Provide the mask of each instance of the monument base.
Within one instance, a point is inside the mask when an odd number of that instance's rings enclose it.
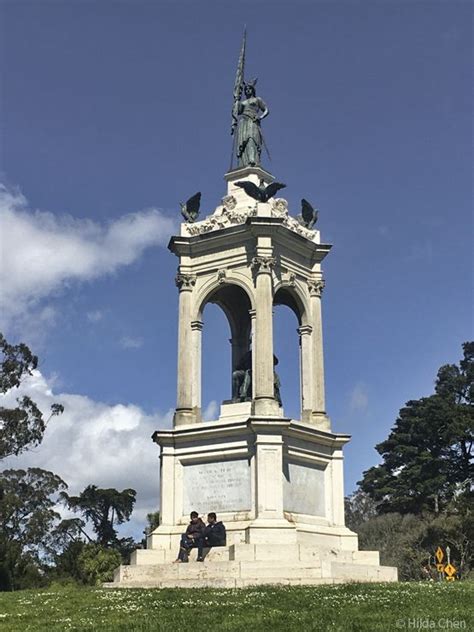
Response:
[[[223,404],[219,421],[185,425],[155,433],[154,440],[161,446],[161,524],[147,537],[147,550],[136,550],[132,555],[130,565],[118,567],[111,587],[221,586],[235,587],[256,584],[311,584],[350,581],[397,581],[397,568],[379,566],[379,552],[358,550],[358,536],[344,526],[342,447],[349,439],[348,435],[335,434],[309,423],[272,416],[249,416],[250,402]],[[210,549],[204,563],[194,563],[196,551],[192,552],[190,564],[171,564],[177,559],[181,535],[186,529],[192,509],[205,518],[208,512],[215,511],[226,526],[228,546]]]
[[[103,585],[110,588],[149,587],[159,588],[174,587],[199,587],[232,588],[269,584],[290,585],[307,585],[355,582],[397,582],[397,568],[379,566],[379,554],[375,551],[352,551],[329,549],[297,543],[281,545],[272,545],[260,543],[242,543],[210,549],[202,562],[196,562],[196,550],[192,550],[189,563],[173,563],[177,552],[171,549],[139,550],[133,552],[130,566],[121,566],[115,571],[114,581]]]

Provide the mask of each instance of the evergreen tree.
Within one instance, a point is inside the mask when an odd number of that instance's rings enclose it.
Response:
[[[379,513],[395,512],[419,514],[424,511],[440,512],[459,496],[463,496],[470,501],[473,475],[472,450],[474,435],[474,342],[463,344],[464,356],[459,365],[445,365],[439,369],[436,384],[436,392],[432,396],[410,401],[400,411],[399,416],[388,438],[375,447],[383,459],[382,463],[364,472],[363,479],[359,483],[362,491],[368,494],[377,504]]]

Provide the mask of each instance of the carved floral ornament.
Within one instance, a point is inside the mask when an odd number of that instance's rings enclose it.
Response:
[[[238,207],[236,198],[232,195],[227,195],[222,198],[222,205],[218,207],[215,212],[207,217],[203,220],[198,222],[184,224],[187,234],[193,236],[202,234],[225,228],[229,226],[243,224],[250,217],[256,217],[258,203],[252,206]],[[314,240],[316,234],[314,230],[309,229],[300,224],[297,219],[288,214],[288,201],[282,198],[275,198],[269,202],[272,217],[283,219],[283,225],[294,232],[312,241]]]
[[[175,280],[176,285],[180,291],[191,291],[196,283],[196,276],[191,274],[177,273]]]
[[[269,256],[256,256],[252,258],[251,265],[252,269],[258,273],[259,272],[271,273],[272,269],[275,265],[276,261],[275,257]]]
[[[315,296],[319,298],[321,298],[322,293],[325,286],[325,281],[322,279],[313,279],[308,281],[307,283],[310,296]]]
[[[285,278],[283,280],[287,286],[294,287],[295,287],[296,283],[296,274],[293,272],[289,272]]]

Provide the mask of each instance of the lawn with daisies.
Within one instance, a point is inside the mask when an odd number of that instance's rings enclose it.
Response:
[[[474,582],[447,583],[349,584],[312,587],[279,587],[273,586],[242,589],[116,589],[61,587],[12,593],[0,593],[0,631],[5,632],[63,632],[67,631],[134,632],[186,632],[192,630],[211,630],[215,632],[284,631],[347,632],[405,630],[474,630]]]

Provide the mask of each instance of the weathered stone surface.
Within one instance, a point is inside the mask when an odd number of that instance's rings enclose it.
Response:
[[[191,562],[187,564],[158,564],[154,565],[121,567],[117,570],[115,582],[106,584],[106,587],[200,587],[204,586],[223,587],[242,587],[252,585],[272,584],[295,585],[312,585],[326,583],[338,583],[350,581],[385,581],[390,582],[397,581],[397,569],[389,567],[382,567],[372,564],[331,561],[328,552],[322,554],[324,560],[315,559],[314,551],[311,560],[311,551],[307,551],[306,562],[293,557],[298,551],[288,551],[288,556],[282,549],[279,559],[246,560]],[[256,555],[257,546],[246,546],[236,547],[241,557],[246,553]],[[300,547],[299,557],[305,557],[304,547]],[[260,554],[264,556],[264,549],[260,549]]]
[[[186,514],[194,510],[204,515],[211,510],[218,513],[251,510],[250,467],[248,461],[243,459],[237,460],[183,465],[183,475],[184,503],[183,510]]]
[[[284,510],[291,512],[316,516],[325,516],[326,512],[325,503],[325,475],[324,468],[320,466],[306,463],[297,463],[287,460],[284,463]]]

